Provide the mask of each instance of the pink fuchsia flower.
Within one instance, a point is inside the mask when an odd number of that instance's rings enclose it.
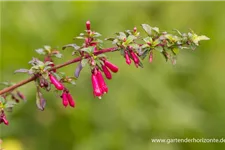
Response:
[[[129,66],[131,64],[131,60],[129,56],[127,51],[125,51],[125,56],[126,62]]]
[[[98,81],[97,74],[96,75],[93,71],[92,76],[92,82],[93,92],[94,96],[100,97],[101,99],[102,91]]]
[[[109,68],[111,71],[115,73],[118,72],[119,68],[117,66],[106,60],[104,62],[105,66]]]
[[[153,53],[151,49],[149,57],[149,62],[151,63],[153,60]]]
[[[130,51],[131,57],[132,57],[135,64],[139,64],[139,59],[137,55],[137,54],[132,51]]]
[[[66,108],[68,106],[69,102],[67,97],[67,93],[65,92],[64,91],[61,97],[62,99],[62,103]]]
[[[86,24],[86,29],[89,30],[90,30],[91,26],[90,28],[90,21],[87,21]]]
[[[110,72],[106,66],[104,65],[102,65],[102,69],[107,79],[112,79],[112,76]]]
[[[135,27],[134,26],[133,32],[136,33],[137,32],[137,28]]]
[[[10,125],[9,124],[8,120],[7,120],[3,110],[2,111],[0,117],[0,125],[2,122],[6,125]]]
[[[101,72],[98,70],[96,75],[98,80],[98,83],[101,89],[102,93],[107,93],[108,92],[108,88],[105,82]]]
[[[59,90],[63,90],[64,88],[63,84],[59,81],[51,74],[49,72],[49,78],[51,82],[55,87],[55,88]]]
[[[71,107],[75,107],[75,102],[73,98],[70,93],[67,93],[67,97],[69,104]]]

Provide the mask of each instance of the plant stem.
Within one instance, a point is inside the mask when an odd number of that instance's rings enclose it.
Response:
[[[11,91],[15,89],[28,83],[37,79],[38,77],[37,75],[33,75],[33,76],[25,80],[21,81],[16,84],[15,84],[12,86],[5,88],[4,89],[0,91],[0,95],[2,95]],[[61,64],[57,65],[49,70],[50,71],[52,70],[61,68],[80,61],[83,59],[80,57],[76,57],[78,58],[73,59]],[[97,55],[105,53],[112,52],[118,50],[118,47],[111,47],[113,48],[108,48],[104,49],[94,52],[94,55]],[[90,57],[90,55],[86,55],[83,57],[88,58]]]

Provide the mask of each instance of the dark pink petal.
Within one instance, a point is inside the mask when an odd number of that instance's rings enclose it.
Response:
[[[107,79],[112,79],[112,76],[110,72],[106,66],[104,65],[102,65],[102,69]]]
[[[94,96],[100,97],[102,94],[102,92],[100,86],[98,82],[98,78],[97,77],[93,72],[92,76],[92,80],[93,92]]]
[[[67,93],[65,92],[64,91],[61,97],[62,97],[62,103],[66,108],[68,106],[69,102],[67,97]]]
[[[101,72],[99,71],[97,71],[97,75],[96,73],[98,80],[98,82],[100,86],[103,93],[107,93],[108,92],[108,88],[105,82]]]
[[[70,93],[67,93],[67,97],[69,104],[71,107],[75,107],[75,102],[73,98]]]
[[[127,52],[125,50],[125,56],[126,62],[129,66],[131,64],[131,60]]]
[[[106,60],[104,62],[105,66],[109,68],[111,71],[115,73],[118,72],[119,68],[117,66]]]
[[[49,74],[49,77],[51,82],[55,87],[55,88],[59,90],[63,90],[64,88],[63,84],[56,79],[52,74]]]
[[[87,21],[86,24],[86,29],[89,30],[90,30],[90,21]]]

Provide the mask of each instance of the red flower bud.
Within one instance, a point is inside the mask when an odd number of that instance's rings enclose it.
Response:
[[[98,80],[98,82],[100,86],[103,93],[107,93],[108,92],[108,88],[105,82],[101,72],[98,70],[96,75]]]
[[[130,53],[135,63],[135,64],[139,64],[139,59],[137,55],[137,54],[132,51],[130,51]]]
[[[49,77],[51,82],[55,87],[56,88],[59,90],[63,90],[64,88],[63,84],[58,81],[52,74],[49,74]]]
[[[135,26],[133,30],[135,34],[136,31],[137,33],[137,28]]]
[[[126,62],[129,66],[131,64],[131,60],[126,50],[125,52],[125,56]]]
[[[21,93],[22,92],[17,91],[17,95],[23,100],[26,100],[25,96]]]
[[[90,30],[90,21],[87,21],[86,24],[86,29],[89,30]]]
[[[67,97],[69,104],[71,107],[75,107],[75,102],[73,98],[70,93],[67,93]]]
[[[106,60],[104,62],[105,66],[109,68],[111,71],[115,73],[118,72],[119,68],[117,66]]]
[[[9,123],[5,116],[3,116],[2,119],[5,125],[8,125]]]
[[[98,82],[98,80],[97,76],[93,73],[92,74],[92,80],[93,92],[94,96],[100,97],[102,94],[102,92],[100,86]]]
[[[65,92],[64,91],[61,97],[62,97],[62,103],[66,108],[68,106],[69,102],[67,97],[67,93]]]
[[[54,67],[55,66],[52,59],[50,58],[52,57],[46,56],[44,60],[44,62],[45,62],[49,61],[53,63],[54,64],[50,64],[49,66]],[[54,72],[56,72],[56,69],[51,70]]]
[[[153,53],[154,52],[150,51],[149,60],[150,64],[153,60]]]
[[[112,79],[112,76],[110,72],[106,66],[104,65],[102,65],[102,69],[107,79]]]

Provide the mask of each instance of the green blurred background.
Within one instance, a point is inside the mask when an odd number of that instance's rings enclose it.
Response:
[[[12,113],[6,113],[11,124],[7,127],[1,124],[0,137],[3,141],[3,147],[7,150],[135,150],[187,150],[192,149],[197,150],[202,149],[207,150],[224,148],[225,144],[183,143],[168,144],[164,143],[152,143],[150,138],[225,138],[225,59],[225,28],[225,2],[1,2],[1,34],[0,73],[1,81],[9,81],[17,82],[28,77],[27,75],[12,73],[19,68],[29,68],[28,62],[34,56],[38,56],[34,50],[45,45],[61,48],[62,46],[73,42],[72,38],[76,36],[85,29],[85,20],[90,20],[94,30],[103,34],[102,39],[112,36],[115,32],[130,29],[137,25],[140,31],[140,24],[145,23],[156,26],[163,30],[170,31],[175,28],[186,33],[190,27],[199,35],[204,34],[212,39],[201,42],[201,46],[196,51],[188,50],[183,50],[178,58],[177,65],[173,66],[170,62],[166,62],[160,54],[155,55],[153,63],[149,64],[147,60],[144,61],[144,69],[137,69],[133,66],[128,66],[123,58],[116,53],[108,54],[109,59],[120,67],[120,71],[113,75],[113,79],[107,82],[110,92],[100,100],[93,97],[89,70],[85,67],[75,87],[69,86],[77,104],[75,109],[63,108],[60,99],[55,97],[54,93],[44,93],[48,105],[44,112],[37,110],[35,103],[35,89],[34,82],[20,88],[27,97],[28,101],[17,106]],[[59,70],[72,75],[76,66],[74,64]],[[73,58],[69,50],[63,52],[65,61]],[[105,47],[111,46],[111,42],[106,42]],[[58,64],[64,60],[55,60]],[[75,42],[80,44],[80,40]]]

